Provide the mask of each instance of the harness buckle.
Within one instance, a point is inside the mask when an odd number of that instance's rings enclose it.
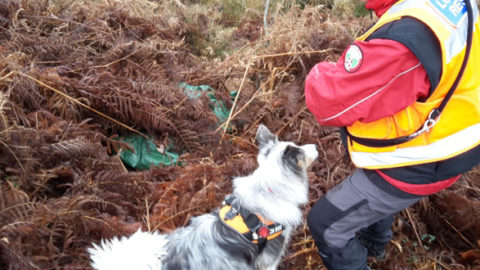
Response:
[[[227,196],[226,194],[224,201],[222,202],[222,206],[229,205],[231,205],[233,201],[235,198],[233,194],[228,194]]]
[[[422,133],[428,131],[436,125],[440,118],[440,111],[436,108],[432,110],[429,115],[423,126],[422,131],[423,129]]]
[[[440,111],[436,108],[430,112],[430,113],[428,117],[425,121],[421,129],[420,129],[408,137],[416,137],[422,133],[430,131],[430,129],[434,127],[439,120]]]
[[[232,208],[225,214],[225,220],[230,220],[234,218],[236,215],[237,217],[238,212],[234,207],[230,207]]]
[[[261,226],[257,231],[258,235],[262,238],[268,238],[269,234],[270,236],[270,231],[268,227],[264,226]]]

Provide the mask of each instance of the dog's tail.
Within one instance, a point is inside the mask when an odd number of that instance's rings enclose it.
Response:
[[[167,246],[168,240],[166,236],[158,233],[143,232],[139,230],[129,237],[115,238],[108,240],[102,240],[99,245],[95,244],[88,250],[92,262],[91,266],[95,269],[100,270],[127,270],[136,269],[140,270],[147,269],[153,269],[158,270],[162,269],[162,260],[167,254]]]

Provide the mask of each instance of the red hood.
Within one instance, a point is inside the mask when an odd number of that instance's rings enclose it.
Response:
[[[398,1],[399,0],[367,0],[366,3],[366,8],[374,11],[377,16],[378,17],[382,16],[392,5]]]

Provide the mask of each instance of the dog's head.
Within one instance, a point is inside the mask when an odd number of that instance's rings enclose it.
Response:
[[[259,167],[267,167],[273,172],[275,170],[280,170],[284,173],[290,174],[291,173],[303,177],[307,169],[318,156],[318,153],[314,144],[309,144],[301,146],[298,146],[292,142],[279,141],[278,137],[274,134],[264,125],[260,125],[256,134],[256,139],[259,146],[259,152],[257,159]]]
[[[308,201],[308,182],[307,169],[317,157],[318,153],[315,145],[311,144],[299,146],[292,142],[282,141],[266,127],[260,124],[256,134],[256,138],[259,148],[257,159],[258,163],[257,169],[251,175],[240,177],[236,177],[233,181],[234,194],[237,201],[241,206],[250,211],[259,214],[268,219],[286,226],[298,226],[302,221],[302,213],[299,206],[306,204]]]

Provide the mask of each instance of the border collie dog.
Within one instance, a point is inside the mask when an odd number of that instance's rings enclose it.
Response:
[[[92,261],[91,266],[99,270],[120,270],[124,269],[135,270],[184,270],[267,269],[272,270],[276,269],[287,248],[292,232],[303,222],[302,206],[307,203],[308,191],[307,167],[319,156],[314,144],[298,146],[292,142],[279,141],[278,137],[270,132],[264,125],[260,125],[255,136],[260,150],[257,157],[258,168],[249,175],[233,178],[233,193],[227,196],[222,206],[210,213],[192,218],[188,226],[177,229],[169,234],[163,234],[138,231],[129,237],[116,238],[109,240],[104,240],[88,249]]]

